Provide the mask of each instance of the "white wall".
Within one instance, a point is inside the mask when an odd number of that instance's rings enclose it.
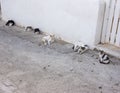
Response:
[[[1,0],[2,8],[2,15],[3,19],[7,20],[8,19],[13,19],[19,24],[27,26],[27,25],[31,25],[35,27],[39,27],[42,30],[49,33],[53,33],[60,36],[64,39],[71,42],[80,40],[90,45],[92,45],[94,44],[96,31],[98,16],[99,4],[99,0]]]
[[[100,0],[99,5],[98,19],[97,24],[96,33],[95,37],[96,36],[95,40],[95,44],[101,43],[102,35],[104,23],[104,21],[106,13],[106,1],[104,0]]]

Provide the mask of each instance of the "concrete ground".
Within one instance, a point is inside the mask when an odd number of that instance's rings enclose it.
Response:
[[[61,42],[57,42],[53,44],[50,46],[46,46],[40,45],[41,35],[37,35],[32,32],[25,32],[22,28],[16,27],[7,27],[3,26],[3,23],[0,23],[0,93],[120,93],[120,60],[117,59],[113,57],[111,57],[112,63],[108,64],[109,65],[100,64],[98,61],[98,57],[97,52],[89,50],[86,54],[85,52],[82,56],[72,51],[71,47],[73,46],[70,44],[65,43]]]

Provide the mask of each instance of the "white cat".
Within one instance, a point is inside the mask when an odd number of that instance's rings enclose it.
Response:
[[[103,64],[109,64],[110,62],[109,56],[106,54],[105,53],[105,52],[100,50],[99,53],[99,62]]]
[[[55,40],[55,36],[53,35],[46,35],[48,36],[44,36],[42,39],[43,44],[46,45],[51,45],[51,42],[52,44]]]
[[[75,42],[72,48],[74,51],[74,52],[78,52],[78,53],[82,54],[88,50],[89,49],[88,45],[85,44],[79,41],[77,42]]]

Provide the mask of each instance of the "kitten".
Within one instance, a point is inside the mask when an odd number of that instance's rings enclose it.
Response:
[[[110,62],[109,56],[107,54],[106,55],[104,51],[100,51],[99,54],[99,62],[103,64],[109,64]]]
[[[83,45],[83,43],[78,41],[79,42],[75,42],[72,48],[74,51],[75,52],[77,52],[79,48],[79,47]]]
[[[46,45],[51,45],[51,42],[52,44],[55,40],[55,36],[53,35],[46,35],[48,36],[44,36],[42,39],[43,44]]]
[[[15,22],[12,20],[8,20],[6,24],[4,25],[9,26],[15,26]]]
[[[31,26],[27,26],[25,30],[28,31],[33,31],[33,27]]]
[[[80,42],[75,42],[75,43],[72,48],[74,51],[74,52],[78,52],[78,53],[82,54],[88,50],[89,49],[88,45],[86,45],[83,43],[79,41]]]
[[[41,34],[42,34],[42,33],[39,28],[35,28],[34,31],[34,33]]]
[[[82,54],[88,50],[89,49],[88,45],[83,45],[85,46],[80,46],[77,52],[80,54]]]

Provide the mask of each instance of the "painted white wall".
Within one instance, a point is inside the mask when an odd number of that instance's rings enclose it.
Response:
[[[35,27],[39,27],[42,30],[49,33],[53,33],[60,36],[61,37],[66,40],[71,42],[80,40],[88,44],[89,45],[93,45],[95,40],[96,31],[98,16],[99,4],[99,0],[1,0],[2,8],[2,16],[4,20],[11,19],[15,20],[18,24],[25,25],[23,26],[31,25]]]

